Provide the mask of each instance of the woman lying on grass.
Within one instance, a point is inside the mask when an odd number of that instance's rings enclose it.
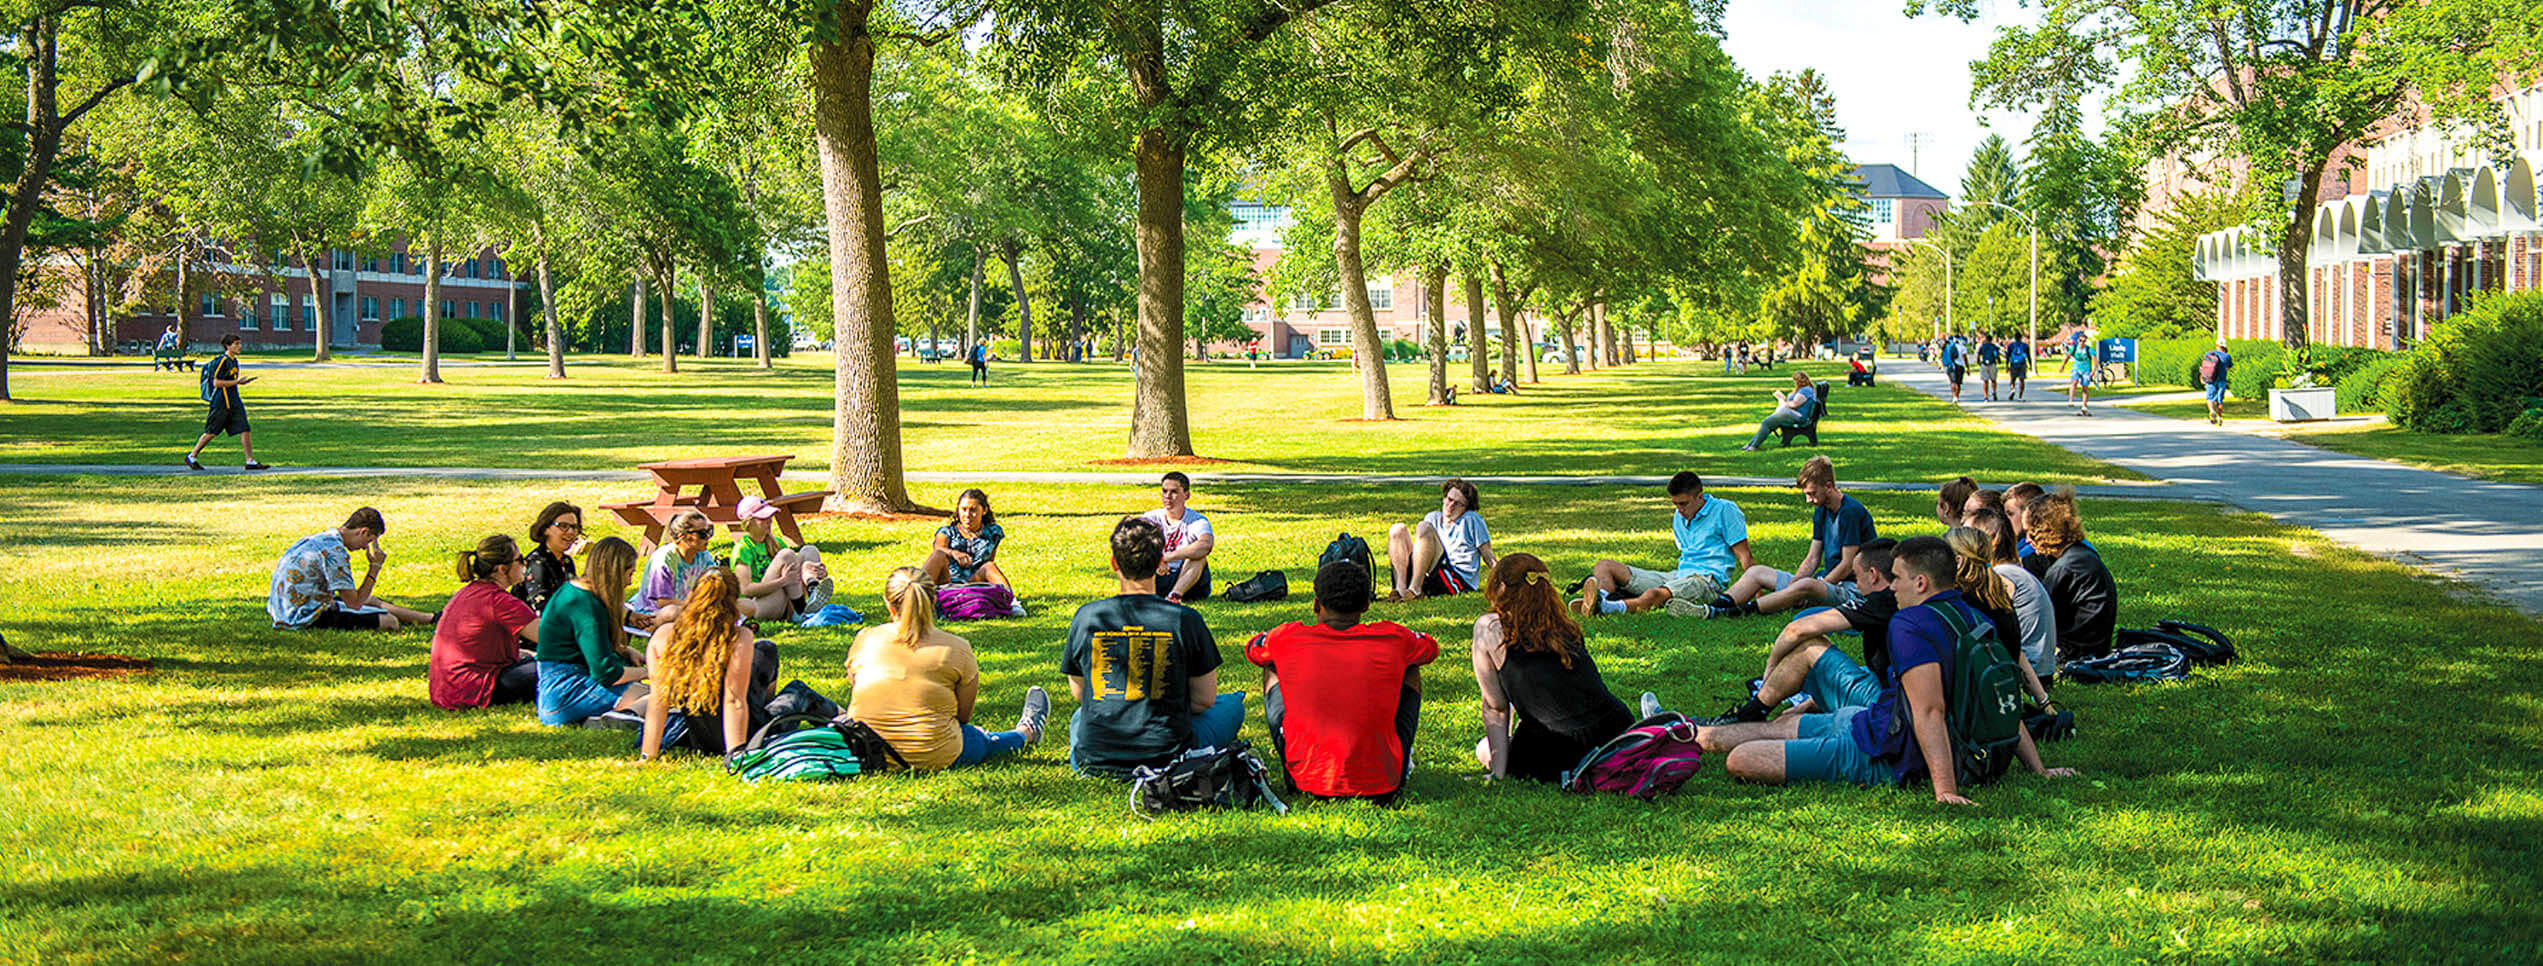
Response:
[[[536,642],[540,614],[505,590],[521,581],[526,565],[512,536],[497,534],[483,538],[475,549],[457,553],[456,576],[466,584],[448,602],[435,626],[428,667],[428,692],[433,704],[446,709],[463,709],[532,701],[537,695],[538,670],[533,653],[520,646],[523,641]]]
[[[644,711],[641,758],[652,761],[667,743],[718,756],[745,743],[754,723],[747,698],[755,646],[755,633],[744,625],[739,606],[740,580],[732,570],[719,568],[701,574],[673,621],[654,630],[646,653],[655,692]]]
[[[978,665],[968,641],[936,627],[935,590],[918,568],[902,567],[890,573],[883,592],[892,622],[863,630],[854,643],[845,664],[853,687],[848,715],[866,724],[893,746],[914,770],[929,771],[974,764],[1017,751],[1038,741],[1050,707],[1046,691],[1037,686],[1029,688],[1015,729],[992,733],[971,724],[979,685]]]
[[[642,658],[627,646],[624,622],[620,619],[638,558],[632,546],[613,536],[593,544],[584,574],[555,592],[541,618],[537,636],[539,721],[550,726],[572,725],[618,710],[636,709],[647,692]],[[634,723],[623,717],[605,724],[620,726]]]
[[[1586,753],[1631,727],[1637,719],[1608,691],[1586,647],[1583,631],[1562,599],[1544,563],[1530,553],[1505,555],[1489,574],[1484,590],[1489,610],[1475,622],[1471,662],[1481,692],[1485,737],[1475,750],[1494,778],[1513,776],[1554,783]],[[1519,720],[1514,729],[1510,720],[1515,710]]]
[[[919,568],[932,583],[939,585],[989,583],[1014,589],[1008,577],[994,560],[996,550],[1006,535],[996,520],[985,491],[976,488],[964,490],[959,496],[953,518],[935,532],[933,548]]]

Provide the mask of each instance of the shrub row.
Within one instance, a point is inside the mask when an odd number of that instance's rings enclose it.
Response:
[[[505,336],[505,323],[493,319],[445,318],[440,321],[439,338],[441,352],[455,354],[471,354],[502,346]],[[407,316],[388,321],[382,328],[381,341],[383,350],[403,352],[421,352],[424,319],[418,316]]]
[[[2470,308],[2438,324],[2382,386],[2387,410],[2396,424],[2413,431],[2435,433],[2494,433],[2520,430],[2534,398],[2543,395],[2543,292],[2523,292],[2479,298]]]
[[[2340,388],[2340,411],[2371,411],[2382,404],[2376,389],[2382,375],[2391,371],[2401,357],[2395,353],[2364,347],[2316,346],[2312,350],[2313,368],[2319,373],[2317,384],[2337,384]],[[2206,339],[2139,340],[2138,380],[2143,383],[2197,387],[2199,364],[2215,343]],[[2286,366],[2287,354],[2282,344],[2264,340],[2229,340],[2228,347],[2236,362],[2227,380],[2233,395],[2245,398],[2264,398]],[[2360,377],[2365,372],[2377,373],[2375,377]]]

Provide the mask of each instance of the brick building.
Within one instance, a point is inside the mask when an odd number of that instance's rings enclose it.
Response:
[[[1857,194],[1866,201],[1872,237],[1867,243],[1869,280],[1878,285],[1891,284],[1893,258],[1933,231],[1941,215],[1949,208],[1949,196],[1893,164],[1867,164],[1854,168]]]
[[[1279,358],[1300,358],[1320,350],[1351,347],[1350,319],[1337,290],[1321,298],[1297,297],[1275,306],[1264,288],[1258,288],[1257,297],[1245,307],[1244,322],[1256,331],[1262,349]],[[1422,284],[1415,277],[1377,276],[1368,279],[1368,293],[1379,332],[1385,337],[1419,342],[1426,337],[1427,311]],[[1266,279],[1283,251],[1281,234],[1289,226],[1291,217],[1287,207],[1240,201],[1230,207],[1237,220],[1230,241],[1251,251],[1256,278]],[[1451,275],[1445,294],[1450,341],[1467,341],[1472,317],[1463,302],[1461,280]],[[1482,322],[1486,338],[1497,340],[1500,326],[1488,312]],[[1228,344],[1214,348],[1243,351],[1243,345]]]
[[[216,263],[194,269],[214,281],[200,282],[185,334],[190,347],[209,351],[227,334],[239,334],[250,348],[314,347],[316,320],[311,274],[298,265],[271,267]],[[399,243],[376,255],[338,248],[325,253],[316,291],[328,297],[329,345],[349,348],[378,347],[384,321],[424,313],[424,259]],[[493,248],[470,254],[447,254],[439,294],[443,317],[509,320],[515,316],[528,283],[515,279]],[[61,306],[34,314],[21,344],[30,352],[84,352],[88,313],[73,279]],[[151,304],[133,314],[111,320],[107,348],[123,343],[153,343],[176,318],[174,304]],[[63,263],[50,269],[70,274],[73,266]]]

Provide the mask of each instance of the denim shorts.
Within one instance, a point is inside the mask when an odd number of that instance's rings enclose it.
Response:
[[[628,685],[604,685],[593,680],[588,670],[581,664],[542,660],[538,665],[537,709],[540,723],[553,726],[571,725],[614,709]]]
[[[1866,711],[1862,706],[1851,706],[1835,712],[1804,715],[1797,721],[1797,737],[1783,742],[1785,781],[1790,782],[1812,781],[1851,784],[1868,787],[1892,784],[1896,771],[1888,764],[1874,759],[1864,752],[1853,736],[1851,726],[1854,718]]]
[[[2205,388],[2206,399],[2211,403],[2223,403],[2228,386],[2221,381],[2209,383]]]

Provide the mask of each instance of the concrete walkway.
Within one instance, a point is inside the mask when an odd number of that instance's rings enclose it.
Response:
[[[2026,401],[1983,401],[1975,372],[1964,381],[1963,408],[2003,426],[2171,483],[2180,497],[2228,503],[2319,531],[2343,543],[2480,584],[2530,614],[2543,615],[2543,487],[2475,480],[2331,451],[2268,436],[2136,411],[2097,401],[2089,418],[2073,414],[2059,383],[2033,382]],[[1934,367],[1903,361],[1888,366],[1884,378],[1947,400],[1950,394],[1945,377]]]
[[[564,481],[645,482],[651,477],[636,470],[445,467],[343,467],[309,466],[282,467],[250,474],[234,465],[211,465],[199,473],[178,464],[20,464],[0,464],[0,475],[207,476],[421,478],[469,481],[560,480]],[[1146,486],[1155,483],[1159,471],[1076,472],[1072,471],[1014,471],[1006,472],[906,472],[909,482],[946,484],[991,483]],[[1433,486],[1449,478],[1445,475],[1330,474],[1249,472],[1190,472],[1195,484],[1316,484]],[[1665,486],[1666,476],[1530,476],[1465,476],[1478,485],[1543,486]],[[2201,499],[2158,483],[2090,485],[2077,487],[2084,494],[2112,498],[2153,499]],[[1789,477],[1706,477],[1708,487],[1791,487]],[[1873,491],[1932,492],[1939,486],[1931,482],[1876,482],[1847,480],[1846,488]],[[798,474],[803,479],[820,480],[818,472]]]

